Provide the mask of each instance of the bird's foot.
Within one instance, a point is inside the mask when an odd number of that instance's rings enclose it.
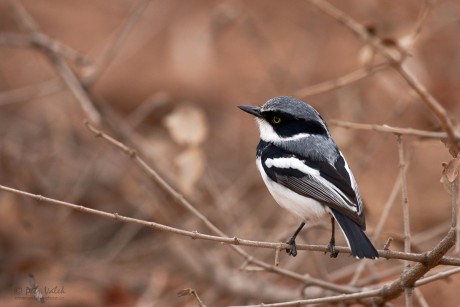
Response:
[[[336,250],[335,246],[335,242],[330,241],[328,245],[328,250],[330,253],[330,257],[332,258],[336,258],[338,256],[339,252],[339,251]]]
[[[295,257],[297,254],[297,247],[294,238],[290,238],[286,243],[290,245],[290,248],[287,248],[286,251],[289,255]]]

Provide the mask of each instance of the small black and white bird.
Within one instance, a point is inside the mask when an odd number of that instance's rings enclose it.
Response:
[[[269,100],[261,107],[241,105],[240,109],[256,117],[260,132],[260,141],[257,147],[256,164],[269,191],[280,206],[301,217],[302,221],[297,229],[287,242],[291,247],[287,251],[291,256],[296,256],[297,250],[295,241],[296,237],[306,223],[329,213],[331,216],[332,234],[329,244],[330,257],[337,257],[338,252],[335,248],[335,220],[337,221],[355,258],[378,258],[377,251],[363,231],[366,227],[362,200],[355,179],[342,154],[331,137],[327,126],[321,116],[314,108],[307,104],[291,97],[281,96]]]

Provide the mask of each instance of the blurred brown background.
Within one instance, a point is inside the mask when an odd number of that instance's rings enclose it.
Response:
[[[126,141],[140,150],[147,161],[191,200],[198,209],[230,236],[263,241],[284,241],[297,226],[298,220],[277,206],[262,183],[254,163],[258,132],[254,121],[235,107],[239,104],[260,105],[273,96],[290,95],[304,99],[320,111],[325,119],[439,130],[438,122],[402,78],[389,68],[338,89],[307,97],[297,95],[302,88],[337,78],[369,64],[366,46],[347,29],[306,1],[167,1],[151,0],[147,5],[122,42],[113,52],[113,58],[88,89],[103,117],[110,113],[130,129]],[[195,288],[207,306],[283,301],[303,298],[303,285],[285,277],[265,272],[239,270],[244,261],[226,246],[154,231],[52,206],[0,191],[0,300],[8,305],[27,306],[36,301],[18,299],[28,285],[28,274],[33,273],[40,287],[64,287],[63,299],[46,303],[64,306],[196,306],[192,297],[177,297],[177,292],[185,288]],[[123,153],[91,134],[82,123],[88,118],[74,96],[61,81],[54,65],[37,49],[16,44],[14,38],[5,35],[28,33],[15,18],[8,1],[0,1],[0,184],[89,207],[210,234],[206,227],[155,184]],[[90,76],[138,5],[138,1],[79,1],[23,0],[22,4],[43,33],[87,56],[92,61],[84,65],[67,60],[80,79]],[[436,1],[405,65],[429,90],[456,121],[460,113],[460,44],[460,2]],[[408,181],[411,224],[415,252],[430,250],[450,226],[450,198],[440,183],[441,163],[449,161],[449,154],[443,143],[406,137],[405,151],[410,154]],[[348,130],[330,124],[331,131],[354,173],[367,205],[368,234],[372,234],[399,173],[397,146],[394,135],[360,130]],[[358,21],[375,30],[380,37],[398,41],[411,34],[424,1],[368,1],[348,0],[331,2]],[[344,284],[349,280],[357,261],[344,255],[332,260],[321,253],[300,252],[295,259],[281,253],[280,265],[293,271]],[[459,286],[460,279],[455,276],[447,282],[441,281],[420,288],[427,302],[434,306],[441,300],[448,306],[457,306],[459,301],[454,289]],[[403,250],[401,203],[399,195],[376,245],[380,249],[390,235],[394,238],[391,249]],[[301,233],[298,243],[326,244],[330,226],[325,222]],[[265,249],[245,248],[250,254],[273,264],[274,251]],[[378,272],[403,266],[396,260],[379,260],[375,267]],[[110,134],[116,134],[106,125],[101,125]],[[340,233],[339,245],[345,244]]]

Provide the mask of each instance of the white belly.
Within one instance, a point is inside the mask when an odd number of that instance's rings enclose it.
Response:
[[[271,180],[266,174],[261,163],[260,159],[259,157],[256,161],[257,166],[268,189],[275,200],[280,206],[286,209],[295,214],[301,218],[306,221],[314,220],[319,218],[328,212],[325,206],[319,202],[311,198],[305,197],[292,191],[289,189]]]

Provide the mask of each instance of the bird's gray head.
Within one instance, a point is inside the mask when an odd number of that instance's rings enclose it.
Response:
[[[265,104],[260,107],[248,106],[243,105],[239,106],[240,109],[255,116],[259,126],[261,139],[268,142],[276,142],[274,143],[299,139],[314,135],[321,136],[329,136],[329,131],[324,121],[318,112],[308,104],[294,98],[286,96],[282,96],[268,100]]]

